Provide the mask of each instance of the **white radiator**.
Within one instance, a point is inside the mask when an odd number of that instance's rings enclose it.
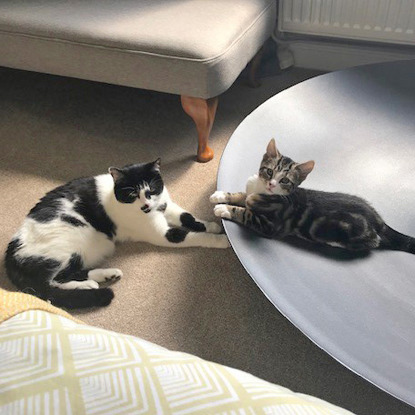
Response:
[[[283,32],[341,38],[383,42],[407,45],[415,45],[415,0],[279,0],[279,7],[278,30]]]

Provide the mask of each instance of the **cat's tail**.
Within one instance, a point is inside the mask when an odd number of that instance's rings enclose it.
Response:
[[[24,292],[38,297],[53,304],[53,305],[70,309],[77,308],[100,307],[109,305],[114,297],[113,291],[109,288],[77,289],[64,289],[57,287],[50,286],[48,280],[52,278],[59,264],[52,261],[29,258],[19,258],[15,255],[19,247],[20,241],[15,239],[10,242],[7,249],[5,257],[5,265],[8,277],[15,284],[17,288]]]
[[[114,293],[110,288],[88,289],[76,289],[70,290],[51,287],[41,296],[45,299],[49,301],[55,306],[70,309],[80,308],[101,307],[109,305],[114,297]]]
[[[380,248],[383,249],[395,250],[402,251],[410,253],[415,254],[415,238],[411,237],[412,236],[405,235],[397,231],[385,224],[381,237]]]

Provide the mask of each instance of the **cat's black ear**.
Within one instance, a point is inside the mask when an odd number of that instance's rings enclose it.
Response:
[[[161,158],[159,158],[153,162],[153,169],[158,172],[160,171],[161,162]]]
[[[276,147],[275,139],[273,137],[268,144],[267,147],[266,152],[264,156],[264,158],[280,158],[281,156],[281,155]]]
[[[300,175],[300,178],[301,182],[305,180],[309,173],[313,170],[315,163],[315,162],[311,160],[304,163],[300,164],[298,164],[295,168],[299,171]]]
[[[114,167],[110,167],[108,170],[108,171],[112,176],[114,180],[115,183],[117,181],[124,176],[124,174],[122,170],[118,168]]]

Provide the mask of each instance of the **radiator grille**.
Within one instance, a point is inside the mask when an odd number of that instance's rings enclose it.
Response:
[[[281,32],[353,39],[415,45],[415,0],[280,0],[279,7],[278,27]]]

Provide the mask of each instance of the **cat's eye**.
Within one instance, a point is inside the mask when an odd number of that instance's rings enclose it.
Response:
[[[289,184],[290,182],[288,178],[285,177],[281,179],[280,182],[282,184]]]
[[[145,190],[145,197],[146,199],[150,199],[151,197],[151,193],[148,189],[146,192]]]
[[[273,170],[269,168],[268,167],[267,172],[268,176],[272,177],[273,175]]]
[[[137,189],[131,186],[126,186],[128,187],[124,187],[121,189],[127,193],[128,191],[128,197],[139,197],[139,195]]]

